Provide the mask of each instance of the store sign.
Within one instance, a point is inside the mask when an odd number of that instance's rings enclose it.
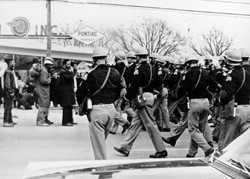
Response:
[[[13,34],[17,36],[24,36],[29,32],[30,28],[30,24],[28,20],[26,18],[22,17],[18,17],[16,18],[11,22],[7,23],[10,27],[12,31]]]
[[[98,40],[104,37],[104,34],[101,33],[90,27],[86,26],[87,27],[84,27],[77,32],[71,35],[70,36],[75,39],[87,45],[89,45]]]

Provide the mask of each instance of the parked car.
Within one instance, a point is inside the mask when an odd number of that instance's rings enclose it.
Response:
[[[118,178],[131,179],[137,179],[141,178],[146,179],[166,178],[170,179],[172,178],[177,179],[181,178],[202,179],[202,178],[209,179],[226,179],[230,178],[241,179],[250,179],[250,129],[249,129],[236,139],[220,152],[216,151],[208,158],[183,158],[151,159],[146,159],[114,160],[90,161],[68,162],[55,162],[31,163],[28,167],[29,171],[25,177],[25,179],[59,179],[93,179],[110,178],[114,179]]]

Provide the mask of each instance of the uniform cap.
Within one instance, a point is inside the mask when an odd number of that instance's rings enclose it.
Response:
[[[54,63],[54,59],[50,57],[46,57],[44,61],[44,64],[53,64]]]
[[[106,49],[102,47],[98,47],[94,48],[94,49],[92,53],[92,58],[99,57],[107,57],[108,53]]]
[[[226,62],[230,65],[234,66],[239,65],[242,61],[241,57],[241,53],[236,49],[230,49],[226,51],[224,57],[226,58]]]
[[[147,55],[146,56],[148,55],[148,52],[146,48],[144,47],[138,47],[135,52],[135,56]]]
[[[136,52],[131,51],[127,53],[127,58],[136,58],[135,53]]]
[[[247,49],[243,48],[240,48],[239,50],[241,54],[242,57],[245,58],[249,58],[250,56],[249,51],[248,53]]]

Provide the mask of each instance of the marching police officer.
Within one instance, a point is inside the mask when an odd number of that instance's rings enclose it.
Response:
[[[201,69],[198,65],[198,58],[193,55],[191,55],[186,58],[186,62],[190,67],[190,69],[184,77],[183,75],[183,79],[180,83],[180,86],[178,90],[178,97],[182,99],[186,94],[189,99],[188,105],[190,109],[189,108],[187,119],[188,117],[188,128],[191,138],[191,140],[187,157],[195,157],[199,146],[204,152],[206,157],[213,153],[214,149],[209,145],[207,141],[204,137],[205,128],[207,123],[207,119],[209,114],[209,95],[206,88],[209,88],[209,91],[216,91],[217,85],[210,77],[207,71]]]
[[[87,78],[86,85],[86,89],[82,90],[84,91],[87,89],[90,95],[92,102],[92,109],[89,116],[90,123],[89,126],[91,141],[94,152],[95,159],[98,160],[107,159],[107,154],[105,141],[108,135],[113,123],[116,110],[114,106],[114,102],[118,99],[122,92],[123,87],[120,80],[120,76],[119,72],[115,69],[108,66],[106,62],[107,52],[103,47],[96,47],[93,51],[92,57],[94,64],[95,68],[90,72]],[[104,83],[106,79],[106,84]]]
[[[156,152],[155,154],[148,156],[151,158],[165,158],[168,154],[166,150],[159,131],[154,121],[155,121],[153,113],[152,107],[154,100],[153,91],[156,84],[156,74],[155,70],[148,62],[148,53],[146,48],[140,47],[135,54],[139,60],[139,62],[134,71],[132,80],[130,86],[127,90],[127,94],[125,96],[125,100],[130,100],[135,99],[139,88],[143,86],[143,95],[146,101],[146,105],[142,107],[137,108],[136,115],[132,120],[131,125],[125,138],[120,144],[120,147],[114,147],[115,150],[125,156],[128,156],[132,147],[142,128],[142,124],[144,125],[148,133],[155,148]]]
[[[220,104],[224,106],[224,115],[224,119],[221,124],[221,133],[219,139],[219,151],[225,147],[233,140],[245,131],[250,125],[250,118],[249,120],[250,112],[250,72],[248,66],[244,64],[248,62],[243,62],[242,63],[242,56],[240,52],[236,49],[230,49],[225,52],[225,57],[227,65],[231,67],[231,69],[228,73],[225,84],[224,83],[223,89],[218,99],[216,99],[215,104],[216,105]],[[243,57],[245,61],[246,57]]]

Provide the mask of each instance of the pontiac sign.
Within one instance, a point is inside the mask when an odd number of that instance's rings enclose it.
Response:
[[[70,36],[75,39],[87,45],[89,45],[98,40],[104,37],[104,34],[101,33],[90,27],[86,26],[87,27],[84,27],[77,32],[71,35]]]

